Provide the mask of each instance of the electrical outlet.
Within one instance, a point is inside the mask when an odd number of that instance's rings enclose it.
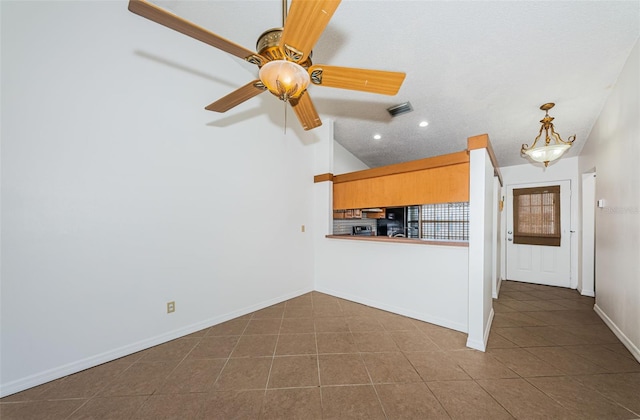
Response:
[[[175,301],[172,301],[167,303],[167,313],[171,313],[175,312]]]

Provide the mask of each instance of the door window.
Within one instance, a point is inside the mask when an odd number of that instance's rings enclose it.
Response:
[[[560,224],[560,185],[530,188],[513,189],[514,243],[519,244],[554,246],[560,246],[561,235]]]

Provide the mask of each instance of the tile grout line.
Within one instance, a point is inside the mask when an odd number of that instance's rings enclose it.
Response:
[[[321,414],[324,418],[324,402],[322,388],[322,382],[320,370],[320,354],[318,344],[318,334],[316,326],[316,318],[314,310],[314,305],[313,294],[311,297],[311,309],[312,313],[311,313],[314,329],[314,337],[316,352],[317,371],[318,379],[318,386],[320,397],[320,404]],[[340,302],[338,305],[341,308]]]
[[[373,380],[363,356],[355,341],[354,332],[352,329],[352,327],[347,320],[345,320],[355,347],[359,356],[360,360],[364,366],[366,372],[370,382],[369,386],[370,385],[374,391],[378,402],[383,414],[387,420],[389,419],[383,404],[376,388],[373,382]],[[363,386],[360,384],[348,384],[351,386]],[[340,307],[342,310],[342,304],[338,301]],[[380,325],[384,332],[384,328],[381,323]],[[354,315],[357,316],[362,316],[360,315]]]
[[[117,375],[110,381],[103,386],[92,395],[86,399],[84,403],[82,404],[67,416],[66,419],[70,419],[77,412],[92,401],[99,398],[99,394],[111,384],[124,374],[136,364],[140,362],[144,356],[142,356],[132,362],[121,372]],[[138,411],[145,405],[152,395],[154,395],[157,389],[155,389],[151,394],[145,395],[146,399],[142,403],[137,411]],[[178,362],[177,366],[162,380],[165,380],[177,367],[181,362]],[[105,364],[110,363],[117,362],[117,359],[104,363]],[[147,349],[142,350],[139,352],[143,352],[157,346],[154,346]],[[72,398],[75,399],[84,399],[82,398]],[[72,375],[68,375],[65,379],[69,377]],[[183,338],[182,336],[176,340]],[[98,365],[93,368],[97,367],[102,365]],[[193,349],[188,352],[190,353]]]
[[[506,411],[505,412],[512,416],[515,420],[516,419],[518,418],[515,413],[513,413],[499,401],[497,399],[495,396],[482,386],[482,384],[478,383],[478,380],[474,379],[473,378],[473,382],[477,384],[492,400],[502,408]],[[512,378],[515,379],[525,379],[522,377],[518,377],[520,378]]]
[[[360,359],[364,366],[370,381],[370,385],[373,389],[383,414],[387,420],[390,418],[387,414],[385,409],[375,385],[368,367],[365,361],[363,356],[363,352],[360,352],[358,349],[358,354],[360,358]]]
[[[193,346],[185,355],[175,366],[163,379],[159,386],[165,383],[167,379],[171,376],[171,374],[177,370],[181,363],[185,361],[187,358],[200,343],[207,333],[206,333],[201,337],[197,337],[198,341]],[[150,400],[152,396],[156,395],[158,388],[156,387],[151,394],[150,393],[144,401],[136,411],[136,413],[140,412]],[[143,359],[141,357],[138,361]]]
[[[208,392],[217,392],[213,389],[218,381],[222,375],[231,358],[231,356],[237,347],[240,341],[247,329],[251,319],[253,318],[253,313],[252,313],[245,326],[240,334],[238,339],[226,358],[224,363],[222,367],[216,376],[216,377],[211,386],[212,389]],[[209,330],[207,333],[208,334]]]
[[[265,385],[262,406],[263,408],[266,401],[266,397],[269,387],[269,383],[277,350],[283,322],[284,318],[284,314],[286,307],[286,302],[285,306],[280,317],[280,324],[278,329],[278,333],[276,338],[276,342],[271,357],[271,362]]]

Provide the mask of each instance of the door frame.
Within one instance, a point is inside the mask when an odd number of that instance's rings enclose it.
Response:
[[[596,171],[585,173],[582,174],[582,196],[582,203],[581,256],[581,276],[580,293],[583,295],[593,297],[595,296],[595,238],[596,176]]]

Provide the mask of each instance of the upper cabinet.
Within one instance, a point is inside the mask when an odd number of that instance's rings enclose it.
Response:
[[[333,216],[334,219],[360,219],[364,216],[361,209],[348,209],[346,210],[335,210]]]
[[[334,210],[333,217],[335,219],[364,219],[362,218],[371,219],[383,219],[386,217],[386,213],[385,209],[377,208],[370,208],[366,209],[354,209],[338,210]]]
[[[466,151],[446,155],[340,175],[333,177],[333,210],[360,208],[409,206],[418,203],[424,204],[469,201],[469,157]]]

